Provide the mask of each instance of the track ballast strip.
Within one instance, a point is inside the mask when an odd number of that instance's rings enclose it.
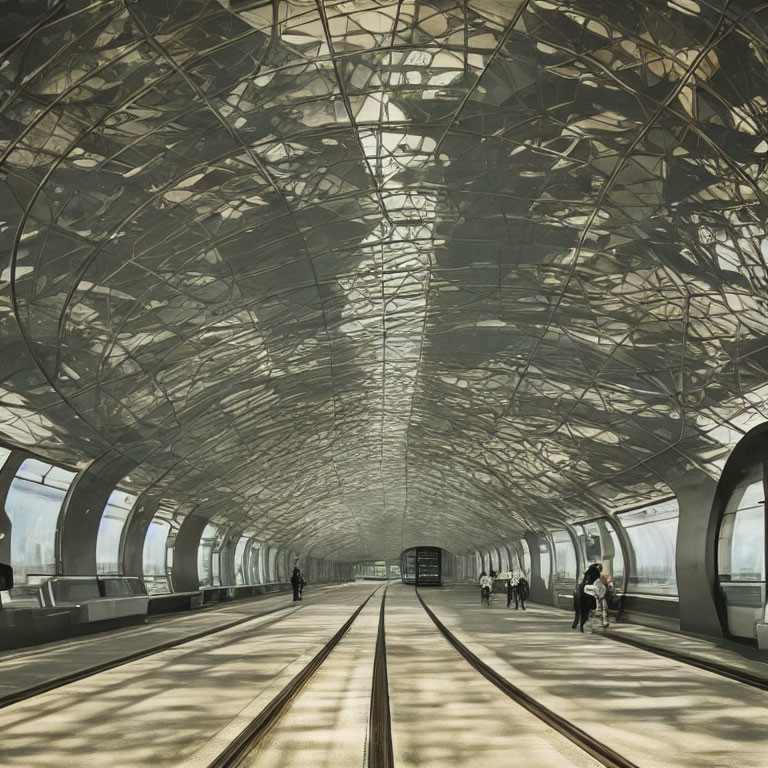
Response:
[[[386,656],[385,619],[386,587],[381,604],[377,639],[374,662],[369,723],[367,768],[394,768]]]
[[[257,746],[259,742],[286,711],[293,700],[319,669],[331,652],[349,630],[353,623],[372,597],[379,590],[374,590],[361,604],[333,636],[304,667],[270,702],[227,747],[209,764],[209,768],[236,768],[249,753]]]
[[[587,733],[566,719],[552,711],[507,680],[468,649],[438,618],[424,601],[417,589],[416,593],[424,609],[446,639],[475,669],[504,693],[550,727],[557,731],[608,768],[638,768],[638,766]]]

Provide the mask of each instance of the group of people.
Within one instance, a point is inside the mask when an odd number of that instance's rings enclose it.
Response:
[[[579,628],[582,633],[591,613],[592,617],[592,632],[594,632],[598,621],[602,624],[603,630],[609,627],[608,614],[609,604],[615,600],[615,589],[611,575],[603,572],[603,563],[592,563],[586,570],[578,587],[574,592],[574,618],[571,629]]]
[[[301,601],[304,587],[306,583],[298,566],[295,566],[290,580],[293,592],[293,601]]]
[[[514,601],[516,611],[520,605],[525,611],[525,602],[528,598],[530,593],[530,588],[528,582],[522,572],[517,571],[509,574],[505,581],[507,600],[506,605],[508,609],[513,601]],[[488,574],[484,569],[480,575],[481,601],[481,605],[490,606],[494,588],[494,583],[497,577],[497,574],[492,568]]]
[[[611,575],[603,572],[603,563],[592,563],[586,570],[579,585],[574,592],[573,602],[574,612],[573,629],[579,628],[582,633],[587,620],[592,616],[592,631],[596,630],[596,622],[601,623],[604,630],[609,626],[608,615],[608,607],[615,607],[616,593]],[[530,596],[530,585],[521,571],[514,571],[505,578],[508,609],[513,601],[516,609],[520,606],[525,611],[525,602]],[[479,579],[481,594],[481,605],[490,606],[497,574],[492,568],[488,573],[483,569]]]

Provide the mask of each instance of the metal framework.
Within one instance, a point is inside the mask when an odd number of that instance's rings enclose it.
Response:
[[[217,2],[213,0],[66,2],[5,3],[0,48],[0,437],[7,443],[86,470],[82,488],[121,486],[147,498],[162,497],[232,530],[316,555],[351,560],[395,557],[408,546],[426,542],[454,551],[669,494],[668,483],[693,470],[716,477],[731,446],[765,414],[768,319],[766,308],[768,108],[768,9],[754,0],[488,0]]]

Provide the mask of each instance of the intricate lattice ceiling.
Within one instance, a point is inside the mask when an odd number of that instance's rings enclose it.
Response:
[[[668,492],[664,481],[695,468],[715,475],[730,445],[764,415],[768,337],[766,300],[768,111],[768,7],[749,0],[591,0],[218,3],[211,0],[17,2],[3,4],[0,332],[0,434],[6,442],[79,466],[108,455],[123,465],[129,488],[154,493],[250,532],[344,558],[397,554],[403,546],[427,541],[453,549]]]

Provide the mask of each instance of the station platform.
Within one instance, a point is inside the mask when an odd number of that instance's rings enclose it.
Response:
[[[280,595],[24,651],[1,654],[0,764],[4,766],[181,766],[191,768],[306,765],[321,768],[397,766],[443,768],[499,764],[556,768],[611,766],[615,768],[763,768],[768,748],[765,726],[768,690],[614,639],[613,634],[708,659],[766,679],[768,666],[698,640],[628,625],[609,628],[608,635],[573,632],[568,613],[530,603],[526,612],[508,609],[499,595],[488,608],[481,607],[475,587],[457,586],[417,590],[402,584],[355,583],[316,589],[299,605]],[[65,675],[79,673],[83,676],[68,683]]]

